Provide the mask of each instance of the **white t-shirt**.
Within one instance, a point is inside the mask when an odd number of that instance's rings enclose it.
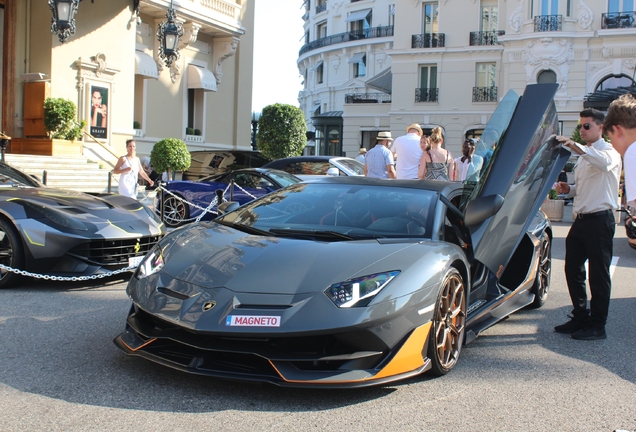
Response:
[[[394,142],[391,149],[396,158],[396,179],[418,179],[419,164],[423,153],[420,144],[420,136],[415,133],[410,133],[406,135],[398,137]]]
[[[628,206],[632,207],[632,209],[636,208],[636,142],[633,142],[628,148],[624,155],[623,161],[624,161],[625,186],[626,198],[626,202]]]

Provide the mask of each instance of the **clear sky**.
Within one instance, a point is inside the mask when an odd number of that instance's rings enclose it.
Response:
[[[302,78],[299,74],[296,63],[304,34],[302,16],[304,12],[302,5],[302,0],[254,0],[255,8],[254,74],[253,83],[252,112],[260,112],[264,106],[276,103],[283,103],[298,106],[298,93],[302,88]]]

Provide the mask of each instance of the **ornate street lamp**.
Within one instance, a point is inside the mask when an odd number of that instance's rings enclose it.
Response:
[[[51,23],[51,32],[58,35],[60,42],[64,43],[69,35],[74,35],[76,30],[75,21],[75,14],[77,13],[79,2],[81,0],[49,0],[49,5],[53,15]]]
[[[160,23],[157,30],[157,37],[160,43],[158,50],[159,50],[158,56],[163,59],[167,67],[170,68],[173,62],[179,59],[179,50],[178,46],[184,31],[183,26],[180,22],[176,22],[176,13],[173,8],[172,1],[166,15],[167,21]]]

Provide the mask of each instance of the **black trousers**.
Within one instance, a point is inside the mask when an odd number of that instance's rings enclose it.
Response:
[[[610,300],[611,288],[610,266],[613,253],[613,237],[615,233],[615,218],[612,210],[603,214],[592,216],[583,215],[583,218],[578,218],[574,221],[566,239],[565,273],[568,287],[573,306],[573,318],[583,321],[588,321],[593,327],[604,327],[607,320]],[[588,261],[589,273],[589,283],[591,294],[589,310],[587,306],[585,261]]]

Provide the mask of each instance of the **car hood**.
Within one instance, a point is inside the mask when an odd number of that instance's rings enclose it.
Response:
[[[80,192],[50,188],[11,188],[0,190],[0,201],[5,211],[15,219],[25,219],[29,218],[38,219],[52,216],[46,211],[51,210],[62,213],[68,217],[90,224],[116,224],[121,226],[125,223],[125,229],[131,231],[147,228],[149,223],[158,227],[161,223],[137,201],[120,195],[110,195],[96,196]]]
[[[188,289],[223,287],[237,293],[274,294],[293,295],[308,292],[322,291],[334,283],[378,272],[407,269],[419,260],[427,260],[427,253],[433,253],[449,246],[441,242],[423,242],[413,239],[395,241],[381,240],[336,241],[332,242],[252,235],[212,222],[184,228],[164,239],[164,266],[160,272],[192,286]],[[417,252],[410,251],[415,247],[419,248]]]

